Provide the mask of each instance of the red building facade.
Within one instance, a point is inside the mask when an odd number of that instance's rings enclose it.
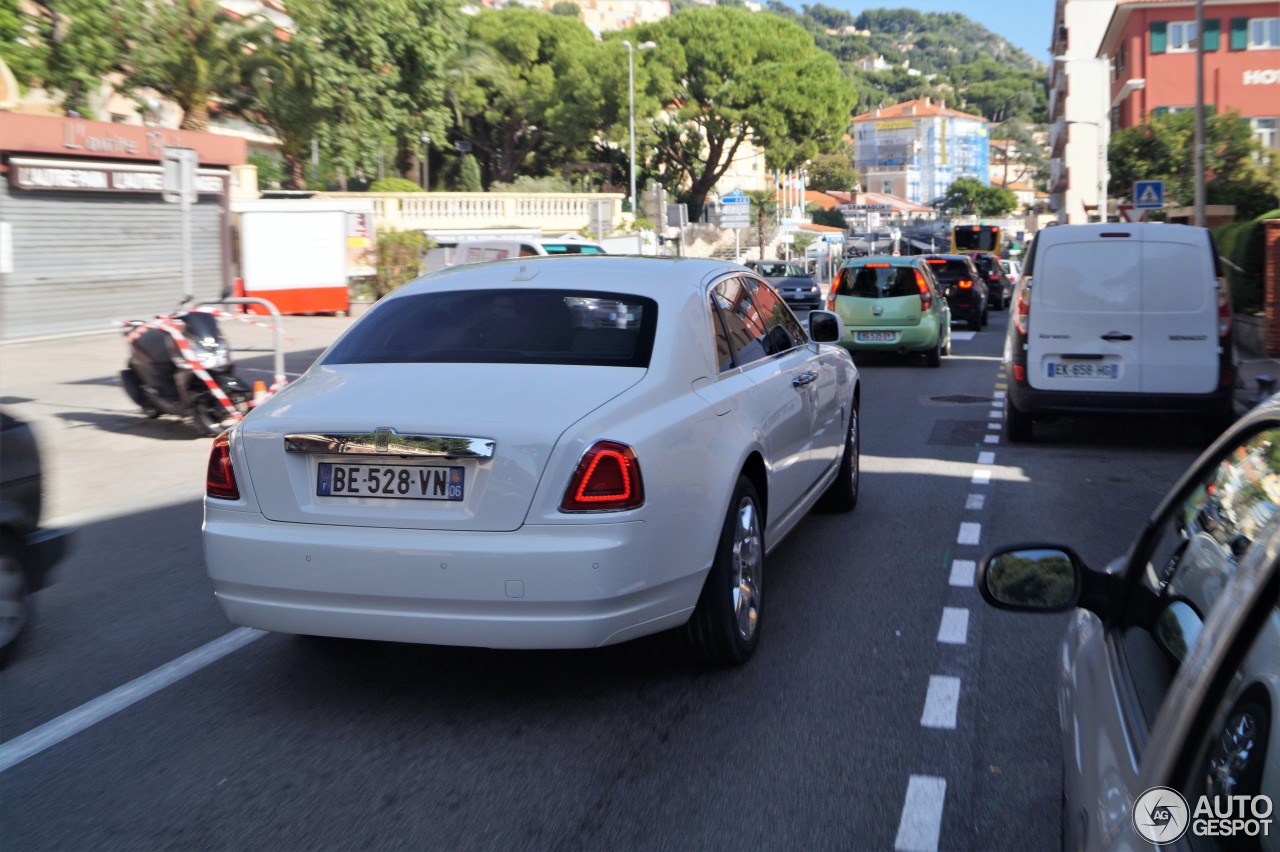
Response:
[[[1196,101],[1196,59],[1197,41],[1195,3],[1190,0],[1118,0],[1097,55],[1111,60],[1111,130],[1142,124],[1149,117],[1194,108]],[[1207,108],[1216,111],[1235,110],[1251,124],[1255,135],[1268,147],[1280,148],[1277,122],[1280,118],[1280,0],[1233,0],[1229,2],[1205,1],[1204,53],[1204,97]]]

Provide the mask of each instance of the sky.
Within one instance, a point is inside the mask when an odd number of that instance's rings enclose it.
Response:
[[[1046,64],[1049,60],[1055,0],[968,0],[961,2],[954,0],[849,0],[782,0],[797,10],[804,4],[815,5],[819,2],[832,7],[848,10],[855,15],[868,8],[909,8],[924,12],[961,12]]]

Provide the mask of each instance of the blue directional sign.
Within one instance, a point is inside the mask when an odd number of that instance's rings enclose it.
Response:
[[[1133,192],[1134,206],[1138,209],[1162,209],[1164,205],[1164,182],[1160,180],[1151,180],[1147,181],[1135,181]]]

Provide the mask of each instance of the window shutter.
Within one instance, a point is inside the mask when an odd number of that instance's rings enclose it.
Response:
[[[1230,32],[1229,49],[1233,51],[1242,50],[1246,50],[1248,46],[1248,18],[1232,18],[1230,21]]]
[[[1204,51],[1215,51],[1219,50],[1220,36],[1220,19],[1206,19],[1205,23],[1204,42]]]
[[[1153,54],[1162,54],[1166,52],[1167,46],[1167,22],[1157,21],[1150,24],[1150,52]]]

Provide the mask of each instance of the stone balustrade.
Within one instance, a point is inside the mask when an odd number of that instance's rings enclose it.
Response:
[[[592,215],[593,208],[603,210],[606,232],[620,224],[622,193],[482,193],[440,192],[420,193],[326,192],[317,194],[315,198],[368,200],[374,203],[376,227],[380,229],[444,231],[501,228],[530,228],[550,232],[575,231],[595,225]]]

